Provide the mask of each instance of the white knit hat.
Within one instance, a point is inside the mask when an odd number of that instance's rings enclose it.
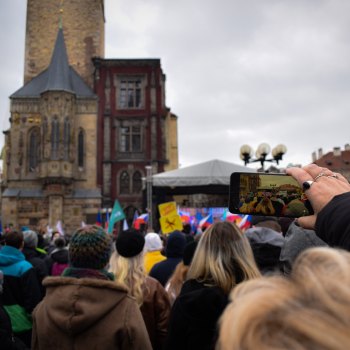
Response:
[[[160,236],[156,233],[147,233],[145,237],[145,248],[144,248],[146,252],[149,251],[155,251],[162,250],[163,246]]]

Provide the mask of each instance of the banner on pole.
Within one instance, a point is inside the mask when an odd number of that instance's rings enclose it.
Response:
[[[108,228],[108,233],[112,233],[113,229],[115,223],[124,219],[125,219],[125,215],[118,201],[119,200],[115,200],[114,206],[110,217]]]

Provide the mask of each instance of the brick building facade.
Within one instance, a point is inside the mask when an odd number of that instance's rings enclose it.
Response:
[[[151,165],[154,173],[178,168],[177,145],[177,118],[165,105],[165,76],[161,68],[161,63],[159,59],[107,59],[95,58],[95,91],[100,98],[98,122],[99,138],[104,141],[98,144],[98,183],[102,189],[104,206],[110,207],[116,197],[120,201],[131,218],[135,209],[139,210],[142,206],[142,181],[146,176],[145,166]]]

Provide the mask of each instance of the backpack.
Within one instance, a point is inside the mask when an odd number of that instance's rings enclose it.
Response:
[[[54,262],[52,266],[51,272],[51,276],[60,276],[64,270],[68,267],[68,263],[62,263]]]

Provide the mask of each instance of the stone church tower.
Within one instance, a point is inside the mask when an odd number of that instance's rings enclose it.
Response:
[[[61,11],[62,21],[64,28],[65,40],[70,64],[89,86],[92,87],[93,71],[92,57],[104,57],[104,27],[105,23],[104,12],[104,0],[27,0],[27,16],[25,46],[25,63],[24,82],[27,83],[48,67],[50,60],[57,33],[59,14]]]
[[[98,31],[93,25],[90,36],[87,27],[82,26],[81,34],[86,40],[79,36],[78,40],[83,40],[85,45],[81,54],[73,48],[76,43],[75,22],[68,14],[62,16],[67,19],[67,31],[63,20],[63,27],[58,28],[59,7],[51,5],[54,1],[28,0],[26,55],[25,85],[10,96],[11,127],[5,133],[5,155],[6,171],[4,175],[4,191],[2,197],[2,219],[4,225],[12,224],[16,227],[26,226],[35,227],[49,225],[54,228],[60,220],[66,232],[70,232],[80,226],[82,221],[93,224],[96,220],[96,215],[101,205],[101,191],[96,187],[97,127],[97,112],[98,100],[88,83],[92,80],[92,64],[87,52],[101,54],[104,45],[98,42],[103,36],[103,30]],[[81,20],[91,23],[88,19],[89,14],[83,12],[94,9],[101,15],[99,25],[103,26],[103,1],[66,1],[71,7],[73,3],[81,6]],[[47,22],[56,21],[56,26],[44,24],[36,17],[40,14]],[[52,38],[51,27],[55,27],[56,37]],[[68,52],[71,47],[72,62]]]

